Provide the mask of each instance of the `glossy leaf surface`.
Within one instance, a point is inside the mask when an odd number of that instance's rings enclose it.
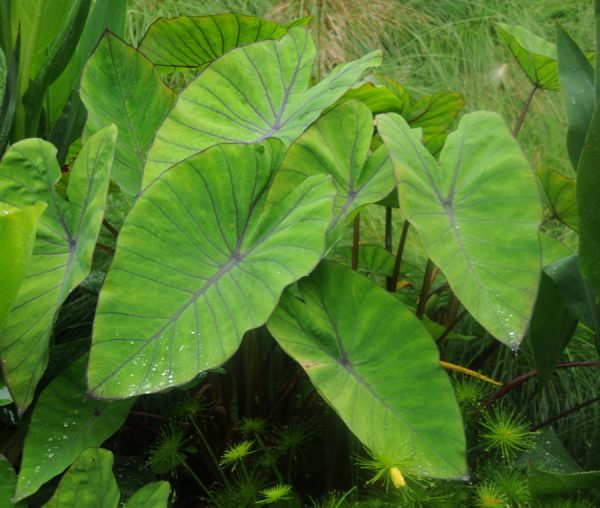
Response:
[[[423,146],[403,118],[397,115],[381,115],[377,117],[378,129],[391,154],[399,184],[400,205],[407,219],[418,232],[423,245],[429,256],[445,275],[452,289],[468,311],[497,339],[514,348],[518,347],[527,328],[537,292],[541,266],[541,253],[538,234],[542,211],[534,175],[510,132],[497,114],[484,112],[466,114],[461,120],[457,130],[449,136],[437,162]]]
[[[87,359],[86,354],[67,368],[47,386],[41,394],[34,408],[24,446],[22,462],[15,496],[17,500],[25,498],[37,491],[44,483],[61,473],[70,466],[83,450],[99,446],[123,425],[133,401],[116,401],[112,402],[85,400],[85,374]]]
[[[27,206],[20,209],[0,204],[0,236],[3,245],[0,251],[0,330],[4,327],[6,319],[20,288],[25,270],[30,258],[34,243],[38,220],[46,208],[45,203]]]
[[[263,145],[218,145],[183,162],[173,171],[167,172],[140,196],[127,218],[119,236],[116,255],[101,293],[94,326],[94,334],[88,374],[88,385],[94,397],[117,398],[152,392],[190,381],[201,371],[221,365],[236,351],[245,332],[265,323],[285,287],[312,270],[323,254],[325,231],[331,221],[334,191],[326,176],[310,177],[277,203],[265,207],[265,197],[283,151],[282,142],[272,140]]]
[[[377,202],[389,194],[395,188],[395,179],[391,162],[387,149],[383,146],[371,154],[370,146],[374,128],[372,114],[367,106],[357,101],[351,101],[334,108],[322,117],[291,145],[282,162],[273,186],[272,193],[276,199],[289,192],[311,175],[330,175],[336,187],[337,195],[334,206],[334,217],[329,231],[328,238],[330,245],[337,240],[347,219],[362,206]]]
[[[287,33],[287,28],[274,22],[256,17],[234,13],[225,13],[212,16],[179,17],[170,19],[160,18],[151,25],[137,48],[162,72],[170,72],[178,70],[197,70],[235,48],[270,39],[277,40]]]
[[[113,456],[111,452],[98,448],[89,448],[80,454],[76,461],[65,474],[61,480],[57,489],[51,499],[45,504],[43,508],[70,508],[74,507],[83,508],[117,508],[119,501],[120,495],[116,481],[112,472]]]
[[[159,74],[144,56],[111,33],[106,33],[86,65],[81,82],[81,98],[88,111],[87,130],[94,132],[107,125],[115,123],[119,130],[112,177],[126,196],[133,197],[140,191],[142,170],[156,131],[166,115],[175,99],[174,93],[161,82]]]
[[[369,69],[380,64],[382,54],[378,51],[371,53],[356,61],[339,66],[320,82],[309,88],[309,81],[315,56],[315,48],[308,32],[304,28],[294,27],[279,41],[265,41],[233,50],[211,64],[184,90],[158,131],[148,156],[143,178],[144,188],[171,166],[190,156],[218,143],[253,143],[273,136],[289,144],[301,134],[319,116],[322,111],[333,103]]]
[[[557,42],[558,64],[560,84],[569,126],[567,134],[567,148],[573,168],[577,170],[578,164],[595,106],[595,99],[594,70],[589,60],[577,44],[561,26],[557,23]]]
[[[537,36],[522,26],[516,25],[496,24],[498,34],[525,73],[532,84],[547,90],[558,90],[560,87],[558,75],[558,66],[556,46]]]
[[[124,508],[167,508],[170,491],[170,486],[168,481],[158,481],[147,484],[134,493],[132,497],[125,503]]]
[[[39,139],[28,139],[13,145],[0,163],[0,194],[2,202],[11,206],[23,207],[42,201],[49,204],[40,220],[32,256],[6,326],[0,333],[0,354],[2,358],[4,375],[13,397],[22,412],[30,404],[37,384],[47,365],[48,343],[56,313],[67,296],[88,274],[104,210],[117,131],[112,125],[91,136],[72,167],[65,197],[56,187],[61,171],[55,158],[56,150],[52,145]]]
[[[332,263],[324,262],[307,278],[298,283],[302,300],[286,291],[268,324],[269,330],[284,350],[302,366],[321,395],[335,410],[361,442],[374,453],[398,465],[401,471],[441,478],[460,478],[466,473],[465,448],[462,420],[449,380],[440,366],[437,348],[424,327],[400,301],[362,276]]]

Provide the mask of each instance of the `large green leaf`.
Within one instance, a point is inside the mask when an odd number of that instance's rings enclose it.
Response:
[[[334,192],[328,177],[318,176],[307,179],[289,194],[273,205],[265,207],[265,197],[283,152],[283,144],[275,139],[261,145],[218,145],[181,163],[176,170],[166,173],[142,193],[127,218],[119,236],[116,255],[101,292],[96,316],[88,375],[88,386],[94,397],[117,398],[152,392],[188,382],[201,371],[215,367],[226,361],[236,350],[245,332],[266,322],[285,287],[312,270],[323,254],[325,231],[331,220]]]
[[[600,295],[600,167],[600,105],[597,105],[591,121],[579,162],[576,184],[576,189],[579,223],[579,257],[582,274],[589,280],[598,295]]]
[[[576,184],[575,179],[567,177],[554,170],[537,171],[537,176],[541,184],[544,200],[551,212],[553,218],[558,220],[577,232],[579,225],[576,196]]]
[[[555,45],[535,35],[522,26],[501,24],[495,25],[501,39],[514,57],[529,79],[536,86],[548,90],[556,90],[560,88],[558,73],[557,51]]]
[[[567,136],[567,146],[570,159],[574,169],[577,169],[578,164],[595,106],[595,99],[594,70],[588,58],[575,42],[561,26],[557,23],[557,44],[559,79],[569,125]]]
[[[89,448],[80,454],[76,461],[65,474],[61,480],[57,489],[51,499],[45,504],[43,508],[117,508],[119,501],[120,495],[116,481],[112,472],[113,456],[111,452],[98,448]]]
[[[170,484],[166,481],[159,481],[147,484],[134,493],[132,497],[125,503],[124,508],[167,508],[170,491]]]
[[[226,13],[212,16],[180,17],[170,19],[160,18],[151,25],[137,48],[162,72],[170,72],[178,70],[198,70],[232,49],[268,39],[279,40],[287,31],[287,27],[261,18],[234,13]],[[304,18],[303,23],[307,22],[310,18]]]
[[[395,256],[391,253],[382,247],[377,245],[360,244],[359,248],[358,265],[358,271],[368,274],[375,274],[389,276],[393,273],[395,261]],[[334,253],[341,257],[349,267],[351,264],[353,246],[337,247]]]
[[[99,446],[122,425],[134,400],[122,401],[94,401],[85,399],[85,386],[86,354],[66,369],[47,386],[41,394],[34,408],[24,445],[22,461],[15,496],[16,500],[24,499],[35,492],[46,482],[59,474],[72,464],[81,452],[87,448]]]
[[[0,330],[4,327],[7,316],[20,288],[25,270],[30,258],[34,244],[37,222],[47,206],[43,203],[35,205],[27,206],[20,209],[0,204],[0,237],[2,241],[3,247],[0,251]]]
[[[422,145],[418,137],[399,115],[381,115],[377,117],[378,128],[390,152],[396,170],[401,207],[406,217],[418,232],[424,247],[432,261],[442,270],[454,292],[469,312],[496,338],[514,348],[518,347],[527,327],[536,297],[541,267],[541,254],[538,233],[542,211],[534,175],[516,142],[498,114],[485,112],[464,115],[455,133],[450,134],[437,162]]]
[[[31,403],[37,383],[46,368],[48,353],[48,343],[55,315],[65,298],[88,274],[103,214],[117,131],[116,126],[110,126],[92,136],[84,146],[71,171],[65,197],[55,186],[62,174],[55,158],[56,150],[52,145],[39,139],[28,139],[13,145],[6,154],[0,165],[0,201],[9,205],[22,207],[42,201],[49,204],[40,220],[32,257],[6,326],[0,333],[0,350],[5,378],[15,400],[22,412]]]
[[[180,95],[175,105],[157,132],[154,143],[148,155],[143,178],[143,188],[147,186],[172,165],[217,143],[252,143],[274,136],[289,144],[301,134],[320,114],[324,109],[333,103],[369,69],[381,63],[381,51],[373,52],[356,61],[336,67],[334,71],[313,87],[308,86],[316,50],[308,32],[304,28],[294,27],[280,41],[265,41],[230,51],[207,67]]]
[[[309,176],[318,175],[331,175],[337,191],[337,195],[334,205],[334,217],[328,235],[330,244],[337,240],[347,219],[360,207],[379,201],[389,194],[395,188],[395,179],[389,155],[384,145],[371,154],[369,149],[374,131],[372,114],[367,106],[357,101],[351,101],[334,108],[316,122],[299,138],[290,147],[283,160],[273,186],[272,193],[275,198],[292,190]]]
[[[175,99],[174,93],[161,82],[159,74],[145,57],[111,33],[106,33],[87,64],[82,77],[81,90],[81,97],[88,111],[88,120],[87,129],[94,132],[111,123],[116,123],[119,131],[112,177],[126,195],[132,197],[140,190],[143,165],[157,129],[169,110]]]
[[[465,444],[462,420],[449,380],[440,366],[438,350],[425,328],[400,301],[359,274],[329,262],[323,262],[311,276],[298,282],[302,300],[286,291],[268,324],[269,330],[284,350],[302,366],[319,392],[336,411],[355,435],[377,456],[385,457],[387,463],[395,463],[403,472],[442,478],[460,478],[466,474]]]

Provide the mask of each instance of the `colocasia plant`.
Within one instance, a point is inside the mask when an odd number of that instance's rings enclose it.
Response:
[[[302,416],[313,399],[308,381],[373,457],[385,457],[385,473],[396,488],[404,488],[407,479],[468,479],[463,416],[444,367],[462,371],[460,366],[440,363],[440,354],[458,322],[467,314],[501,344],[517,351],[529,327],[542,274],[540,232],[544,209],[533,170],[500,115],[481,111],[463,115],[454,131],[447,134],[464,103],[458,94],[444,92],[413,100],[399,83],[374,71],[382,61],[379,50],[337,67],[317,83],[311,78],[316,52],[305,17],[285,25],[238,14],[157,20],[135,49],[110,31],[104,33],[82,69],[77,95],[87,114],[84,128],[61,139],[60,151],[43,138],[62,104],[31,98],[24,81],[34,76],[35,63],[20,68],[18,91],[10,118],[12,140],[0,164],[0,289],[0,352],[8,429],[1,474],[0,505],[76,506],[118,506],[122,494],[128,506],[167,506],[170,490],[167,482],[154,481],[131,488],[113,467],[113,453],[99,447],[115,432],[127,435],[136,424],[146,431],[153,406],[190,395],[189,420],[168,423],[155,437],[145,468],[166,474],[180,467],[198,480],[199,492],[175,491],[175,498],[215,502],[212,475],[227,485],[226,470],[244,466],[245,456],[260,449],[275,477],[255,493],[260,504],[286,503],[291,497],[296,451],[270,455],[261,435],[246,419],[246,441],[232,441],[244,418],[263,414],[275,421],[285,409]],[[387,207],[387,232],[391,243],[393,214],[403,220],[397,253],[360,242],[360,214],[368,206]],[[63,318],[83,295],[90,295],[92,332],[76,335]],[[163,75],[190,70],[195,76],[179,94],[164,85]],[[58,68],[37,80],[49,96],[66,71]],[[64,144],[78,138],[76,159],[61,168]],[[118,460],[127,453],[127,439],[108,442]],[[20,60],[18,29],[3,38]],[[195,419],[204,396],[210,397],[211,417]],[[267,378],[288,369],[285,387],[269,385]],[[213,466],[189,455],[223,457]],[[19,2],[10,19],[26,23]],[[22,2],[47,12],[50,2]],[[76,17],[87,2],[69,2]],[[436,312],[436,299],[445,302],[444,313]]]

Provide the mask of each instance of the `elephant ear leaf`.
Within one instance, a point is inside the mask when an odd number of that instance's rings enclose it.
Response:
[[[233,49],[265,40],[279,40],[287,31],[287,27],[265,19],[236,13],[227,13],[211,16],[186,16],[169,19],[160,18],[151,25],[139,45],[138,50],[142,53],[163,73],[188,70],[196,71]],[[305,24],[311,18],[303,18],[297,22]]]
[[[119,398],[157,391],[188,382],[200,372],[221,365],[235,352],[245,332],[264,324],[275,307],[284,288],[312,270],[323,254],[326,230],[331,220],[335,192],[327,176],[317,176],[307,179],[279,201],[265,206],[267,192],[283,152],[283,143],[269,139],[265,144],[241,145],[230,144],[218,145],[188,159],[164,174],[141,194],[126,220],[120,233],[114,260],[99,298],[88,370],[88,385],[93,397]]]
[[[4,328],[0,332],[0,355],[6,382],[21,412],[32,402],[36,386],[46,367],[48,356],[48,343],[56,313],[68,295],[89,274],[93,254],[102,220],[109,182],[117,131],[114,125],[105,128],[89,138],[71,169],[65,197],[55,185],[62,175],[55,157],[57,151],[51,144],[39,139],[27,139],[11,146],[0,165],[0,203],[18,207],[29,206],[41,201],[48,203],[48,207],[40,219],[31,259],[25,272],[24,278]]]
[[[518,25],[499,24],[495,26],[501,39],[533,85],[546,90],[558,90],[560,86],[558,74],[558,66],[556,46],[537,36],[522,26]]]
[[[365,205],[377,202],[386,197],[395,188],[395,179],[391,162],[386,148],[382,146],[371,154],[370,147],[374,129],[372,114],[367,106],[357,101],[349,101],[331,110],[316,122],[299,138],[292,145],[286,154],[271,191],[274,196],[288,192],[306,178],[313,175],[330,175],[336,187],[337,193],[334,216],[328,235],[330,245],[340,236],[345,221],[356,210]]]
[[[99,446],[123,425],[134,399],[126,401],[109,401],[85,400],[85,373],[88,355],[84,355],[60,373],[41,393],[34,407],[25,442],[17,486],[14,496],[15,500],[23,499],[33,494],[46,482],[61,473],[87,448]]]
[[[541,251],[538,231],[543,214],[534,174],[510,132],[499,115],[486,112],[465,114],[456,131],[450,134],[437,163],[400,115],[381,115],[377,117],[378,129],[392,157],[398,183],[400,205],[406,217],[415,228],[428,255],[445,275],[452,289],[468,311],[496,338],[513,348],[518,347],[527,328],[535,301],[541,270]]]
[[[465,443],[462,419],[449,380],[440,365],[437,348],[421,322],[397,298],[352,270],[324,261],[310,276],[299,281],[300,298],[287,291],[268,323],[269,330],[286,353],[302,366],[319,392],[372,454],[391,466],[397,466],[403,473],[441,478],[461,478],[466,474]]]
[[[131,198],[139,192],[146,156],[154,138],[154,134],[175,100],[175,94],[162,83],[159,74],[153,66],[144,56],[114,35],[107,31],[87,63],[82,76],[81,87],[81,98],[88,112],[87,130],[93,132],[112,123],[116,123],[119,130],[112,177],[125,195]]]
[[[118,508],[120,494],[116,480],[112,471],[113,461],[113,456],[110,451],[99,448],[89,448],[80,454],[77,459],[64,475],[51,499],[45,504],[43,508],[68,508],[76,506],[82,508]]]
[[[295,139],[370,68],[381,64],[381,51],[373,52],[356,61],[338,66],[320,82],[309,88],[309,82],[315,56],[315,48],[307,30],[301,27],[294,27],[279,41],[270,40],[235,49],[213,62],[184,90],[157,132],[144,169],[143,188],[147,187],[165,170],[184,159],[218,143],[254,143],[270,137],[278,138],[289,144]]]

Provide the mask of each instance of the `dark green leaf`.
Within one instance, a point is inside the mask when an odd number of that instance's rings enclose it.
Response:
[[[571,312],[577,319],[596,332],[596,341],[599,352],[600,350],[600,307],[596,302],[594,290],[589,282],[581,276],[578,258],[575,254],[560,260],[545,268],[545,272],[554,282],[561,294],[563,302]]]
[[[18,79],[20,59],[21,33],[19,32],[16,39],[15,48],[10,56],[7,64],[4,87],[0,109],[0,157],[3,154],[10,140],[11,131],[18,101]]]
[[[327,176],[310,177],[277,203],[265,207],[265,198],[283,151],[283,144],[275,139],[263,145],[219,145],[188,159],[161,177],[141,194],[127,218],[119,236],[116,255],[101,293],[95,320],[93,342],[88,373],[88,385],[94,397],[119,398],[157,391],[191,381],[199,372],[221,365],[236,351],[245,332],[265,323],[285,287],[311,271],[323,254],[326,229],[331,222],[334,190]]]
[[[600,295],[600,167],[600,105],[595,111],[591,121],[579,162],[576,186],[577,201],[579,220],[579,259],[582,274],[589,280],[598,295]]]
[[[558,68],[561,88],[569,125],[567,136],[567,146],[570,159],[574,169],[578,168],[578,164],[595,106],[594,70],[589,60],[577,44],[561,26],[557,23],[557,40]]]
[[[358,270],[363,273],[391,276],[394,268],[395,256],[382,247],[375,245],[361,244],[359,247]],[[338,254],[350,265],[352,254],[352,246],[340,247],[336,249],[336,254]]]
[[[15,497],[16,500],[24,499],[34,493],[46,482],[59,474],[72,464],[82,451],[88,448],[99,446],[123,424],[134,400],[109,402],[85,400],[85,375],[87,359],[86,355],[75,362],[51,382],[42,392],[34,408],[24,446],[22,461]]]
[[[440,366],[437,348],[424,327],[400,301],[359,274],[329,262],[324,262],[308,277],[298,282],[302,300],[285,292],[268,324],[269,330],[284,350],[302,366],[319,392],[336,411],[350,429],[375,456],[385,458],[385,463],[394,464],[403,472],[442,478],[460,478],[466,474],[465,444],[462,420],[449,380]],[[422,402],[435,400],[435,405]]]
[[[589,471],[574,473],[566,473],[547,471],[535,468],[529,468],[528,475],[528,483],[531,494],[534,497],[553,495],[554,496],[568,494],[581,490],[596,489],[600,488],[600,471]]]
[[[341,65],[315,86],[308,87],[316,50],[308,32],[304,28],[294,27],[279,41],[264,41],[233,50],[213,62],[181,93],[175,105],[159,129],[148,155],[143,177],[143,189],[149,185],[168,168],[188,157],[218,143],[252,143],[274,136],[289,144],[317,119],[322,111],[333,103],[370,68],[379,65],[382,56],[378,50],[354,62]]]
[[[12,499],[17,479],[16,473],[6,458],[2,455],[0,455],[0,506],[8,508],[10,507],[15,508],[21,508],[25,506],[23,503],[13,503]]]
[[[554,282],[546,273],[542,273],[539,291],[531,321],[529,333],[531,347],[536,366],[539,372],[537,380],[539,385],[543,385],[559,360],[564,349],[573,335],[577,326],[578,321],[571,313],[563,302],[561,294]]]

